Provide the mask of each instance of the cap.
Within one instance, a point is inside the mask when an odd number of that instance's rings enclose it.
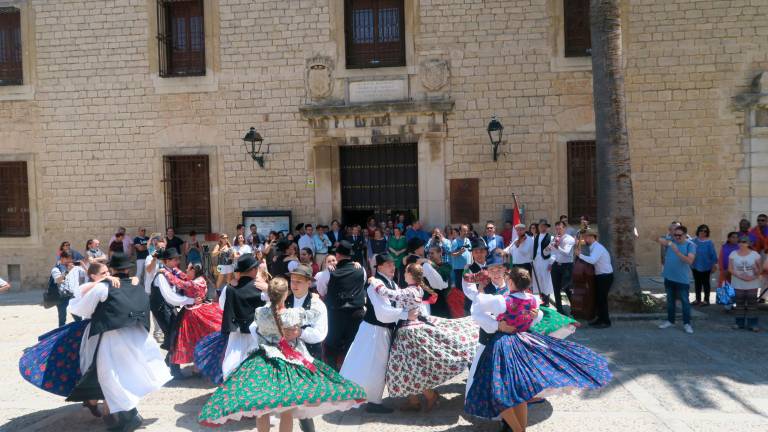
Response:
[[[312,269],[306,265],[300,264],[293,271],[289,272],[289,274],[293,274],[304,277],[307,279],[312,279]]]

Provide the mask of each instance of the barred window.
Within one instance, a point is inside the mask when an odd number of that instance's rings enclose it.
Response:
[[[0,237],[30,237],[29,190],[27,171],[27,161],[1,161],[0,166]]]
[[[0,85],[23,85],[22,47],[21,32],[21,19],[19,9],[11,7],[0,7]]]
[[[575,218],[585,216],[591,221],[597,221],[597,192],[596,169],[596,141],[572,141],[567,143],[568,214]]]
[[[591,55],[590,7],[590,0],[563,0],[564,22],[564,57],[587,57]]]
[[[346,57],[347,68],[363,68],[405,66],[405,37],[404,0],[346,0],[345,11]]]
[[[209,159],[207,155],[196,155],[192,156],[164,156],[164,177],[166,206],[166,225],[174,227],[178,233],[187,233],[192,230],[203,233],[210,233],[211,227],[209,165]]]
[[[203,0],[158,0],[157,14],[158,18],[158,36],[159,72],[161,77],[193,76],[200,76],[205,75],[205,46],[204,23],[204,11]]]

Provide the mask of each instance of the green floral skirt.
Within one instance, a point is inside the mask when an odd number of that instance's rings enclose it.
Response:
[[[573,333],[574,333],[579,324],[577,320],[559,313],[554,308],[543,306],[539,307],[543,314],[543,318],[538,323],[531,327],[531,331],[560,339],[564,339]]]
[[[315,373],[305,367],[291,363],[279,358],[269,358],[261,351],[257,351],[244,361],[214,393],[201,410],[198,421],[205,426],[215,426],[245,418],[259,417],[266,414],[278,414],[291,410],[295,418],[310,418],[331,412],[347,410],[365,401],[366,395],[362,387],[344,378],[327,365],[316,359],[313,364],[318,368]]]

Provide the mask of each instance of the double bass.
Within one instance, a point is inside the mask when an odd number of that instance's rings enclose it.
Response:
[[[573,285],[573,290],[571,308],[571,313],[575,319],[591,320],[595,318],[595,270],[593,265],[575,256],[574,261],[572,277]],[[578,235],[575,247],[581,253],[582,248],[587,247],[580,235]]]

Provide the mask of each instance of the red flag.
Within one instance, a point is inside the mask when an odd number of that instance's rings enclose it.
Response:
[[[514,205],[513,214],[513,226],[515,226],[521,223],[521,218],[520,209],[515,194],[513,194]]]

